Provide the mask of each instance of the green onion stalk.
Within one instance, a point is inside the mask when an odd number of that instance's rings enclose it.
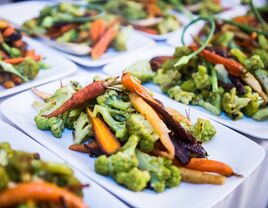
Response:
[[[208,36],[205,41],[198,50],[195,51],[188,55],[184,56],[183,56],[174,64],[174,68],[175,67],[182,65],[188,64],[190,60],[201,52],[203,51],[210,41],[213,36],[213,35],[215,31],[215,22],[212,16],[207,16],[205,17],[198,17],[198,18],[191,21],[184,29],[182,33],[181,40],[182,44],[185,45],[184,38],[185,33],[188,28],[195,23],[202,20],[207,22],[210,24],[211,28],[211,29]]]

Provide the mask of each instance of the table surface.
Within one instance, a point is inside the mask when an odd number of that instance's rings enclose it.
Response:
[[[223,200],[213,207],[216,208],[268,208],[268,179],[267,175],[268,171],[268,140],[261,140],[246,136],[257,143],[264,148],[266,155],[263,161],[259,167],[240,185],[230,194]],[[86,75],[89,73],[103,73],[102,67],[94,68],[90,68],[90,69],[79,66],[78,70],[76,71],[74,75]],[[3,116],[0,110],[0,120],[1,120],[15,127],[13,124],[12,124]],[[0,99],[0,103],[9,98],[10,97],[5,97]],[[162,41],[159,45],[166,45]],[[244,154],[252,154],[248,152]]]

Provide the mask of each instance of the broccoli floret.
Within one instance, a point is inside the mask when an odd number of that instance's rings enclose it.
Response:
[[[252,88],[250,86],[246,86],[244,87],[246,92],[244,96],[242,97],[249,98],[251,100],[246,107],[243,108],[243,112],[248,116],[251,117],[258,111],[260,106],[263,102],[262,98],[260,97],[258,93],[254,92],[252,92]]]
[[[52,129],[50,129],[52,133],[56,138],[60,138],[61,137],[64,130],[64,123],[65,123],[63,118],[58,117],[53,123],[50,128]]]
[[[209,89],[211,85],[210,76],[208,75],[208,71],[206,67],[201,65],[198,66],[198,70],[197,72],[192,74],[192,77],[194,82],[197,89]]]
[[[146,119],[140,114],[132,114],[127,118],[126,123],[129,136],[130,135],[137,135],[140,139],[139,143],[139,147],[142,151],[147,152],[153,151],[155,142],[159,139],[159,136],[158,135],[154,133],[154,131],[152,127]]]
[[[74,109],[69,112],[66,112],[68,116],[67,117],[65,123],[65,127],[71,130],[74,130],[74,123],[78,118],[80,115],[82,111],[82,109]]]
[[[16,66],[16,68],[22,75],[26,77],[30,80],[32,80],[36,78],[36,77],[39,73],[40,68],[38,62],[37,62],[31,58],[29,57],[27,58],[25,58],[23,62],[20,64]]]
[[[160,34],[164,34],[174,31],[178,29],[180,25],[179,22],[175,16],[169,15],[165,17],[162,21],[157,24],[157,26],[156,26],[159,33]]]
[[[225,92],[222,101],[222,106],[223,110],[227,113],[228,116],[234,120],[237,120],[242,118],[243,116],[243,112],[242,114],[241,109],[247,106],[251,100],[252,99],[246,98],[241,98],[236,95],[236,88],[231,88],[233,89],[229,92]]]
[[[167,92],[170,88],[176,85],[180,84],[181,80],[181,76],[182,76],[179,70],[167,70],[165,73],[164,69],[159,69],[157,72],[157,73],[153,80],[155,83],[160,85],[160,88],[164,91],[162,92]]]
[[[127,111],[131,111],[132,107],[131,103],[129,102],[123,101],[121,96],[119,95],[117,91],[113,90],[106,90],[106,92],[102,95],[98,96],[96,99],[98,104],[105,107],[107,106],[110,107],[120,110]]]
[[[117,173],[114,177],[117,182],[125,186],[129,189],[136,192],[141,191],[145,188],[146,188],[147,184],[150,180],[150,175],[148,171],[144,171],[140,170],[137,168],[133,168],[127,172],[123,172]]]
[[[187,80],[183,82],[182,82],[180,86],[182,90],[190,92],[194,92],[196,89],[194,81],[192,79],[188,79],[190,80]]]
[[[141,81],[142,82],[148,82],[152,80],[156,73],[152,71],[150,63],[146,60],[140,60],[142,61],[138,61],[131,65],[132,66],[127,67],[126,71],[130,73],[135,77]]]
[[[180,86],[175,86],[171,88],[167,91],[167,92],[170,98],[175,99],[175,100],[187,105],[191,102],[195,95],[194,93],[185,91],[180,88]]]
[[[216,134],[216,130],[214,126],[210,123],[210,121],[206,119],[198,118],[197,122],[192,126],[191,126],[190,130],[197,139],[201,141],[206,142],[210,141],[215,135]]]
[[[108,107],[104,107],[100,105],[96,105],[94,106],[93,115],[96,116],[97,114],[101,114],[102,116],[102,117],[106,123],[111,129],[115,134],[116,138],[117,138],[121,141],[125,141],[127,137],[127,132],[126,123],[124,122],[120,122],[115,120],[112,116],[110,112],[111,111]]]
[[[135,135],[132,135],[121,149],[117,152],[109,157],[105,156],[105,155],[98,157],[96,161],[95,162],[95,171],[100,174],[105,175],[111,175],[113,176],[118,173],[123,172],[127,172],[134,168],[138,166],[138,161],[136,157],[135,150],[137,146],[139,141],[139,137]]]
[[[151,156],[147,154],[137,150],[136,153],[139,163],[139,169],[149,171],[151,178],[150,182],[150,186],[157,192],[163,192],[166,187],[174,187],[179,185],[181,178],[180,174],[179,169],[172,165],[172,161],[166,158],[157,157]]]
[[[81,113],[77,120],[73,122],[74,128],[74,143],[80,144],[81,142],[85,140],[88,136],[93,134],[92,129],[92,125],[86,113],[82,112]]]
[[[35,116],[34,120],[36,124],[37,128],[39,128],[41,130],[50,130],[55,137],[60,138],[62,135],[64,128],[64,119],[60,117],[62,116],[57,117],[47,118],[39,114],[40,115]]]

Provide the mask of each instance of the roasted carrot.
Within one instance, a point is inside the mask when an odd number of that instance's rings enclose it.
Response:
[[[112,41],[116,36],[119,30],[119,26],[117,25],[115,25],[111,27],[107,29],[107,30],[102,36],[99,40],[94,46],[92,49],[91,54],[91,55],[93,59],[97,59],[102,56],[102,55],[107,49]]]
[[[144,101],[138,94],[134,93],[130,93],[129,96],[131,102],[135,109],[146,118],[146,120],[150,123],[153,128],[155,132],[159,137],[161,142],[166,149],[166,151],[161,151],[162,155],[168,158],[173,159],[175,155],[175,149],[173,144],[169,136],[169,130],[165,124],[151,106]]]
[[[61,198],[64,198],[65,203],[71,208],[86,208],[87,206],[82,201],[79,197],[65,189],[58,187],[53,184],[47,182],[37,181],[32,182],[19,184],[12,188],[0,192],[0,208],[8,207],[12,207],[20,204],[29,200],[36,202],[43,202],[60,203]]]
[[[27,52],[26,50],[25,56],[34,56],[35,55],[35,51],[33,50],[28,50]]]
[[[11,64],[18,64],[23,62],[24,60],[24,58],[23,57],[20,57],[16,58],[12,58],[4,59],[4,62]]]
[[[170,113],[175,120],[180,123],[181,122],[183,121],[186,122],[187,125],[191,126],[192,124],[192,123],[189,118],[188,118],[184,116],[176,110],[168,107],[166,109],[168,113]]]
[[[122,83],[130,92],[134,92],[141,96],[143,98],[145,98],[154,102],[156,102],[149,92],[144,88],[139,80],[138,80],[133,76],[129,73],[124,73],[121,78],[122,82]]]
[[[146,27],[135,25],[133,25],[134,29],[147,33],[155,35],[159,34],[158,33],[158,31],[157,30],[152,28]]]
[[[216,173],[229,177],[233,175],[239,175],[235,173],[234,173],[233,169],[229,166],[226,164],[215,160],[211,160],[203,158],[192,158],[190,162],[185,166],[183,167],[190,169],[196,170],[204,172],[211,172]]]
[[[100,118],[93,116],[93,114],[88,107],[87,110],[86,108],[89,117],[92,123],[95,138],[98,145],[102,151],[106,154],[110,155],[116,152],[121,146],[119,142],[116,137],[115,137],[111,131],[107,126]]]
[[[100,19],[98,19],[93,22],[92,22],[90,30],[90,35],[91,39],[94,43],[98,41],[104,32],[105,30],[105,24],[104,20]]]
[[[14,33],[15,31],[16,30],[12,27],[10,26],[4,30],[3,35],[4,37],[8,37]]]
[[[199,171],[189,169],[181,167],[180,168],[180,172],[182,179],[182,181],[190,183],[199,184],[209,184],[220,185],[224,184],[225,180],[225,177],[223,176],[206,173]]]
[[[71,98],[69,99],[62,105],[57,109],[51,113],[47,115],[44,115],[44,117],[54,117],[64,113],[65,112],[69,110],[79,106],[85,103],[90,100],[91,100],[104,93],[106,89],[106,83],[102,81],[98,81],[94,82],[81,89],[73,94]]]
[[[225,67],[231,75],[238,76],[243,76],[247,71],[240,63],[234,60],[227,58],[221,56],[215,53],[205,49],[200,53],[198,55],[203,57],[208,61],[214,64],[221,64],[225,66]],[[196,46],[190,46],[191,49],[195,51],[198,50],[198,46],[194,45]]]
[[[89,148],[84,147],[86,146],[82,144],[73,144],[69,146],[69,149],[77,152],[86,153],[90,153],[88,149]]]

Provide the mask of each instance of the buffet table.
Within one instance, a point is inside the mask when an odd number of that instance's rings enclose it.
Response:
[[[215,208],[253,208],[251,207],[258,208],[264,208],[268,207],[268,179],[267,175],[268,171],[268,140],[261,140],[249,137],[252,140],[260,145],[265,151],[266,155],[260,166],[240,185],[230,194],[226,197],[221,200],[218,204],[213,207]],[[74,75],[82,75],[86,76],[89,72],[93,72],[103,73],[102,68],[95,68],[87,69],[80,66]],[[0,112],[0,119],[9,124],[15,127],[3,116],[2,112]],[[0,99],[0,103],[1,103],[9,97],[4,98]],[[162,41],[159,45],[166,45]],[[251,152],[248,152],[244,154],[251,154]],[[237,147],[237,148],[239,152],[239,147]]]

